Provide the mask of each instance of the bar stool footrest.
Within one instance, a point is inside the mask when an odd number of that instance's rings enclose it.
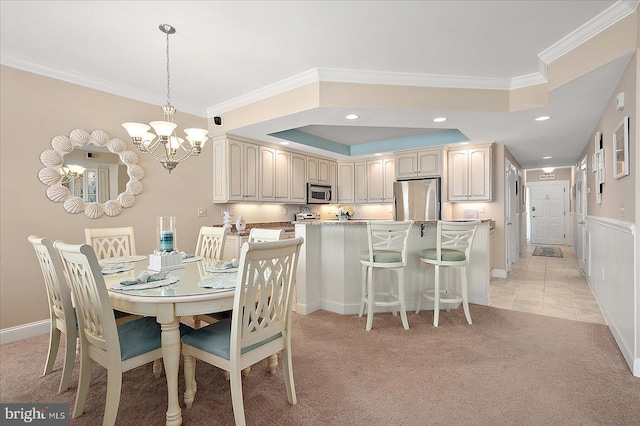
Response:
[[[461,295],[457,293],[451,292],[451,290],[445,289],[440,289],[440,297],[439,299],[440,303],[462,303],[463,299]],[[435,300],[435,290],[427,290],[423,292],[423,297],[428,300],[433,301]]]

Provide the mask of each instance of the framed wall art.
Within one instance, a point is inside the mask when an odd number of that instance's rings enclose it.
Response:
[[[613,176],[615,179],[619,179],[625,176],[629,175],[629,117],[626,116],[614,131],[613,136]]]

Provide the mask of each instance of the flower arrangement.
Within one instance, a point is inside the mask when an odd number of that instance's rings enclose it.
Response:
[[[346,207],[338,205],[335,211],[334,212],[337,217],[341,220],[347,220],[349,219],[355,214],[353,209],[350,207]]]

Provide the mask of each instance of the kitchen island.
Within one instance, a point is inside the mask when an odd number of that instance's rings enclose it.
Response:
[[[342,221],[330,220],[326,221],[295,222],[295,236],[305,238],[301,249],[296,278],[296,311],[300,314],[309,314],[320,309],[342,314],[355,314],[359,312],[361,296],[361,267],[359,259],[360,252],[367,250],[367,236],[366,221],[356,220]],[[405,292],[408,311],[415,310],[421,290],[434,287],[434,270],[421,265],[418,254],[421,249],[436,247],[436,221],[428,222],[416,222],[411,229],[408,244],[408,261],[405,273]],[[489,232],[492,221],[484,219],[478,227],[471,250],[469,270],[468,293],[470,303],[485,305],[489,305],[490,247]],[[433,303],[425,300],[422,305],[423,310],[433,309]],[[375,274],[388,274],[388,271],[376,271]],[[459,286],[458,277],[449,277],[457,279],[451,280]],[[375,311],[382,311],[380,307]]]

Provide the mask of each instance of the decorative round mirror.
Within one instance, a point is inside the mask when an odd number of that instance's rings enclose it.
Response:
[[[138,157],[134,152],[126,150],[126,143],[119,139],[110,139],[108,133],[101,130],[96,130],[90,133],[82,129],[75,129],[67,136],[56,136],[51,140],[52,149],[43,151],[39,159],[45,167],[39,171],[38,176],[41,182],[49,186],[46,192],[49,200],[62,204],[67,212],[75,214],[83,212],[88,218],[95,219],[104,215],[117,216],[123,208],[132,207],[135,203],[135,196],[142,192],[143,187],[140,181],[144,176],[144,170],[138,164]]]

